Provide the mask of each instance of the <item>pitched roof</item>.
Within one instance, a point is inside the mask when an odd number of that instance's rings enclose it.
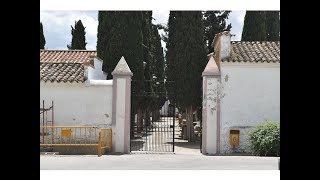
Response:
[[[84,75],[84,65],[81,63],[40,63],[40,81],[49,82],[58,82],[58,83],[62,82],[66,83],[67,82],[77,82],[77,83],[81,82],[81,83],[85,81],[86,79]]]
[[[96,55],[96,51],[84,50],[40,50],[40,81],[49,82],[59,82],[57,83],[65,82],[63,83],[70,82],[83,82],[87,79],[84,74],[85,66],[89,64],[93,59]]]
[[[40,50],[40,62],[44,62],[59,63],[63,62],[64,63],[83,63],[88,62],[94,58],[92,57],[96,57],[97,55],[96,51],[88,50]]]
[[[232,42],[231,43],[231,56],[230,58],[226,58],[221,60],[223,62],[260,62],[265,63],[263,62],[272,63],[280,63],[280,41],[234,41]]]

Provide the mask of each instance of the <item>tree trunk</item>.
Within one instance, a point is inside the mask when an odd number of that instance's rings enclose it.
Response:
[[[159,120],[159,110],[156,110],[152,111],[152,122],[155,122]]]
[[[145,114],[144,112],[145,116],[145,119],[146,127],[150,127],[151,123],[150,122],[150,110],[149,109],[145,110]]]
[[[187,117],[186,112],[182,112],[182,119],[187,119]]]
[[[137,132],[140,133],[143,129],[143,113],[141,109],[139,108],[138,107],[137,114]]]
[[[134,133],[135,119],[135,113],[131,113],[130,116],[130,137],[133,138],[134,137]]]
[[[156,121],[159,121],[161,117],[160,115],[160,111],[158,110],[156,110]]]
[[[190,142],[194,142],[195,138],[194,137],[194,132],[193,119],[193,115],[192,106],[190,106],[186,108],[187,122],[187,133],[188,141]]]
[[[186,120],[187,119],[186,110],[186,108],[183,112],[182,110],[182,138],[183,140],[187,140],[188,138],[188,134],[186,130],[187,130],[186,125],[183,120],[185,119]]]
[[[155,122],[156,116],[155,112],[156,114],[156,110],[153,110],[152,113],[152,122]]]

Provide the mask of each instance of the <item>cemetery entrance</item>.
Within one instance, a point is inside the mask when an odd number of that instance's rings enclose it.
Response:
[[[132,80],[131,109],[130,132],[130,151],[132,152],[136,151],[157,152],[174,152],[174,140],[176,113],[174,86],[176,84],[172,81],[155,82],[153,81],[138,81]]]

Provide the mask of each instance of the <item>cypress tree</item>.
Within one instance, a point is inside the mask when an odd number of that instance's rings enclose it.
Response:
[[[85,33],[85,28],[82,23],[80,19],[79,21],[75,21],[75,23],[74,28],[72,25],[71,28],[72,40],[70,45],[67,45],[68,49],[75,50],[85,50],[86,48],[86,40],[85,36],[86,32]]]
[[[155,86],[157,90],[157,92],[165,92],[165,87],[163,81],[164,83],[165,75],[165,63],[164,59],[163,48],[161,44],[161,38],[159,34],[158,29],[156,25],[152,25],[152,47],[153,61],[152,72],[153,72],[152,76],[155,77]],[[161,108],[163,106],[165,98],[165,95],[162,93],[158,93],[159,99],[161,99],[158,105],[158,108]]]
[[[151,112],[152,110],[152,120],[156,120],[160,118],[159,110],[161,109],[164,104],[166,100],[166,95],[163,93],[166,91],[164,82],[165,76],[164,78],[165,64],[163,50],[161,43],[161,38],[158,31],[157,25],[152,25],[151,32],[152,36],[151,45],[151,51],[153,56],[152,71],[152,76],[154,80],[153,83],[153,89],[155,89],[155,100],[153,104],[152,102]]]
[[[267,40],[270,41],[279,41],[280,39],[280,12],[278,11],[267,11],[266,14],[266,22]]]
[[[202,21],[202,11],[177,11],[175,12],[170,12],[168,24],[168,47],[167,45],[168,53],[168,74],[169,78],[174,80],[176,84],[175,88],[177,100],[176,102],[180,109],[186,110],[187,120],[188,141],[194,141],[193,128],[193,113],[201,103],[201,95],[202,93],[201,88],[202,84],[201,78],[201,74],[207,62],[206,53],[206,47],[204,41],[204,29]]]
[[[241,40],[244,41],[266,41],[267,39],[266,20],[266,16],[264,11],[246,11],[246,14],[244,19],[244,23]]]
[[[150,113],[152,106],[155,102],[155,95],[153,87],[153,77],[152,72],[153,60],[152,47],[151,49],[152,43],[151,44],[152,38],[152,33],[151,35],[152,24],[152,11],[142,11],[143,19],[142,24],[143,46],[143,56],[144,66],[145,92],[147,92],[147,96],[145,96],[141,99],[142,105],[141,103],[142,109],[142,113],[145,118],[146,126],[150,126]],[[140,118],[140,127],[141,129],[143,125],[142,122],[142,118]]]
[[[151,86],[153,78],[152,77],[152,71],[153,57],[151,49],[151,44],[152,36],[151,32],[152,24],[152,11],[142,11],[142,18],[143,16],[142,26],[143,46],[143,52],[144,72],[144,79],[146,80],[145,87],[145,91],[148,92],[153,92],[152,85]]]
[[[231,23],[227,25],[226,23],[226,19],[228,19],[228,17],[231,11],[205,11],[203,15],[204,15],[204,20],[206,43],[207,43],[208,53],[209,53],[213,52],[213,48],[211,46],[212,43],[215,35],[223,31],[230,31],[232,27],[231,24]]]
[[[43,25],[40,21],[40,49],[44,49],[46,42],[43,31]]]
[[[142,24],[143,18],[142,12],[138,11],[99,11],[98,19],[99,19],[97,38],[97,54],[103,61],[103,70],[108,74],[107,79],[112,79],[112,72],[122,56],[124,56],[133,74],[132,80],[144,80],[143,61],[143,45]],[[142,86],[141,87],[133,88],[131,89],[136,91],[145,90]]]
[[[112,74],[111,74],[121,57],[124,56],[133,74],[132,81],[131,92],[139,93],[145,91],[143,80],[144,82],[144,71],[143,62],[144,58],[143,53],[143,35],[142,31],[143,19],[143,15],[141,11],[104,11],[106,12],[99,11],[98,18],[99,21],[97,37],[97,54],[103,61],[103,69],[107,74],[107,79],[113,79]],[[143,99],[141,98],[132,96],[132,101],[131,105],[132,107],[131,122],[133,125],[134,116],[137,112],[141,112],[143,105]]]
[[[166,42],[166,46],[167,50],[165,56],[166,61],[165,62],[166,66],[165,73],[165,77],[167,81],[173,81],[175,80],[174,65],[174,61],[173,61],[175,53],[175,44],[177,41],[177,35],[176,31],[177,31],[176,25],[177,27],[176,18],[178,11],[170,11],[167,27],[164,28],[165,32],[166,32],[166,36],[163,37],[164,41]],[[165,88],[170,92],[174,92],[174,88],[169,86]],[[174,98],[169,95],[169,99],[172,101]]]
[[[115,23],[111,20],[114,20],[115,16],[115,12],[113,11],[98,11],[98,23],[97,42],[97,46],[96,48],[98,57],[102,59],[103,61],[103,65],[102,70],[107,73],[107,79],[112,79],[111,71],[112,73],[113,69],[111,69],[111,66],[115,68],[116,64],[119,59],[117,60],[111,59],[105,60],[108,58],[107,53],[108,52],[107,47],[107,41],[108,41],[115,44],[117,42],[112,42],[110,36],[113,26],[111,25]]]
[[[102,60],[105,59],[105,55],[106,39],[107,33],[105,33],[106,31],[106,24],[107,22],[105,21],[106,17],[105,16],[107,15],[107,11],[98,11],[98,22],[97,39],[97,44],[96,49],[97,53]]]

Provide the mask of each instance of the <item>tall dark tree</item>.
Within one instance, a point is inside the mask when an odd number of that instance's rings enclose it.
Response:
[[[178,29],[177,28],[176,18],[178,11],[170,11],[168,22],[167,26],[163,28],[165,29],[166,35],[162,36],[163,39],[166,44],[167,51],[166,52],[165,56],[166,60],[165,76],[166,80],[170,81],[174,81],[175,79],[174,59],[175,53],[175,46],[177,42],[177,33],[176,33]],[[174,92],[172,91],[175,90],[171,87],[167,87],[168,91]],[[173,97],[168,97],[171,99],[173,99]]]
[[[163,48],[161,44],[161,38],[159,34],[158,29],[156,25],[152,25],[152,42],[151,40],[152,45],[152,49],[151,49],[153,57],[152,72],[153,72],[152,75],[154,79],[156,88],[158,92],[165,92],[165,87],[163,83],[159,83],[162,82],[163,82],[165,78],[165,64],[164,57]],[[160,99],[166,98],[165,97],[162,93],[158,95],[160,95],[163,97],[161,98]],[[159,106],[161,108],[164,102],[162,103],[160,103]]]
[[[142,26],[143,16],[141,11],[99,11],[98,18],[99,20],[97,38],[97,54],[103,61],[103,69],[107,74],[107,79],[112,79],[112,72],[122,56],[125,58],[133,74],[132,80],[144,80],[143,61],[143,41]],[[138,91],[142,91],[145,89],[142,87],[137,87],[132,90]]]
[[[165,68],[165,64],[163,50],[161,43],[161,38],[159,34],[158,29],[156,25],[152,25],[152,29],[151,32],[152,36],[151,47],[151,52],[153,56],[152,69],[153,85],[153,89],[155,89],[155,100],[152,104],[151,108],[152,112],[152,120],[156,120],[160,118],[159,108],[160,110],[164,104],[166,100],[166,95],[163,93],[166,91],[164,82],[165,76],[165,72],[164,74]]]
[[[125,58],[133,74],[131,91],[137,93],[145,91],[143,80],[144,82],[144,71],[143,62],[144,58],[143,43],[143,34],[142,29],[143,21],[144,17],[142,11],[99,11],[98,18],[99,21],[97,37],[97,54],[103,61],[103,69],[107,74],[107,79],[112,79],[112,72],[122,56]],[[131,119],[133,124],[134,117],[133,114],[141,111],[143,102],[141,98],[132,97],[132,110]]]
[[[267,39],[266,20],[265,11],[246,11],[246,14],[244,19],[244,23],[241,40],[244,41],[266,41]]]
[[[201,78],[201,74],[207,62],[206,54],[207,50],[204,41],[204,29],[202,21],[202,11],[170,11],[168,26],[168,41],[167,45],[168,53],[167,51],[168,71],[168,79],[173,79],[176,84],[175,91],[176,89],[177,104],[180,108],[185,110],[187,117],[187,131],[189,141],[194,141],[193,128],[193,113],[201,103],[201,95],[202,93],[201,88],[202,84]]]
[[[85,50],[86,48],[86,40],[85,36],[86,32],[85,33],[85,28],[82,23],[80,19],[79,21],[75,21],[75,23],[74,28],[72,25],[71,28],[72,40],[70,45],[67,45],[68,49],[75,50]]]
[[[226,24],[226,19],[228,19],[228,17],[231,11],[205,11],[203,15],[204,15],[204,19],[203,19],[205,30],[205,35],[207,44],[208,52],[209,53],[213,52],[213,48],[211,48],[211,45],[213,41],[215,35],[223,31],[230,31],[232,27],[231,24]]]
[[[44,49],[45,47],[46,42],[43,31],[43,25],[40,21],[40,49]]]
[[[266,11],[266,25],[267,37],[267,41],[279,41],[280,39],[280,12],[278,11]]]
[[[112,24],[114,24],[113,19],[114,21],[115,16],[115,12],[113,11],[98,11],[98,23],[97,42],[97,46],[96,48],[98,57],[102,59],[103,61],[103,71],[107,73],[107,79],[112,79],[112,77],[111,73],[113,69],[111,69],[111,65],[114,69],[116,65],[116,63],[120,60],[109,59],[107,63],[106,59],[107,58],[107,52],[109,49],[107,51],[107,41],[108,39],[110,43],[110,35],[113,28]],[[116,41],[115,41],[111,43],[116,43]],[[119,55],[118,55],[118,56],[122,57]],[[106,19],[109,18],[108,20]]]
[[[144,11],[142,12],[143,18],[142,26],[143,44],[143,57],[145,65],[144,75],[145,79],[145,80],[150,81],[152,80],[152,68],[153,56],[151,50],[151,46],[152,36],[151,32],[152,24],[152,11]],[[147,86],[145,90],[148,92],[151,92],[151,86]]]
[[[153,83],[152,68],[153,64],[152,43],[152,33],[151,35],[152,27],[152,11],[142,11],[142,19],[143,17],[142,24],[143,46],[143,56],[144,66],[145,92],[147,92],[147,96],[142,97],[140,106],[142,111],[143,116],[140,116],[138,127],[141,131],[143,127],[143,118],[145,121],[146,126],[150,126],[150,113],[152,110],[152,104],[154,104],[156,99],[155,100],[155,95],[153,87]]]

